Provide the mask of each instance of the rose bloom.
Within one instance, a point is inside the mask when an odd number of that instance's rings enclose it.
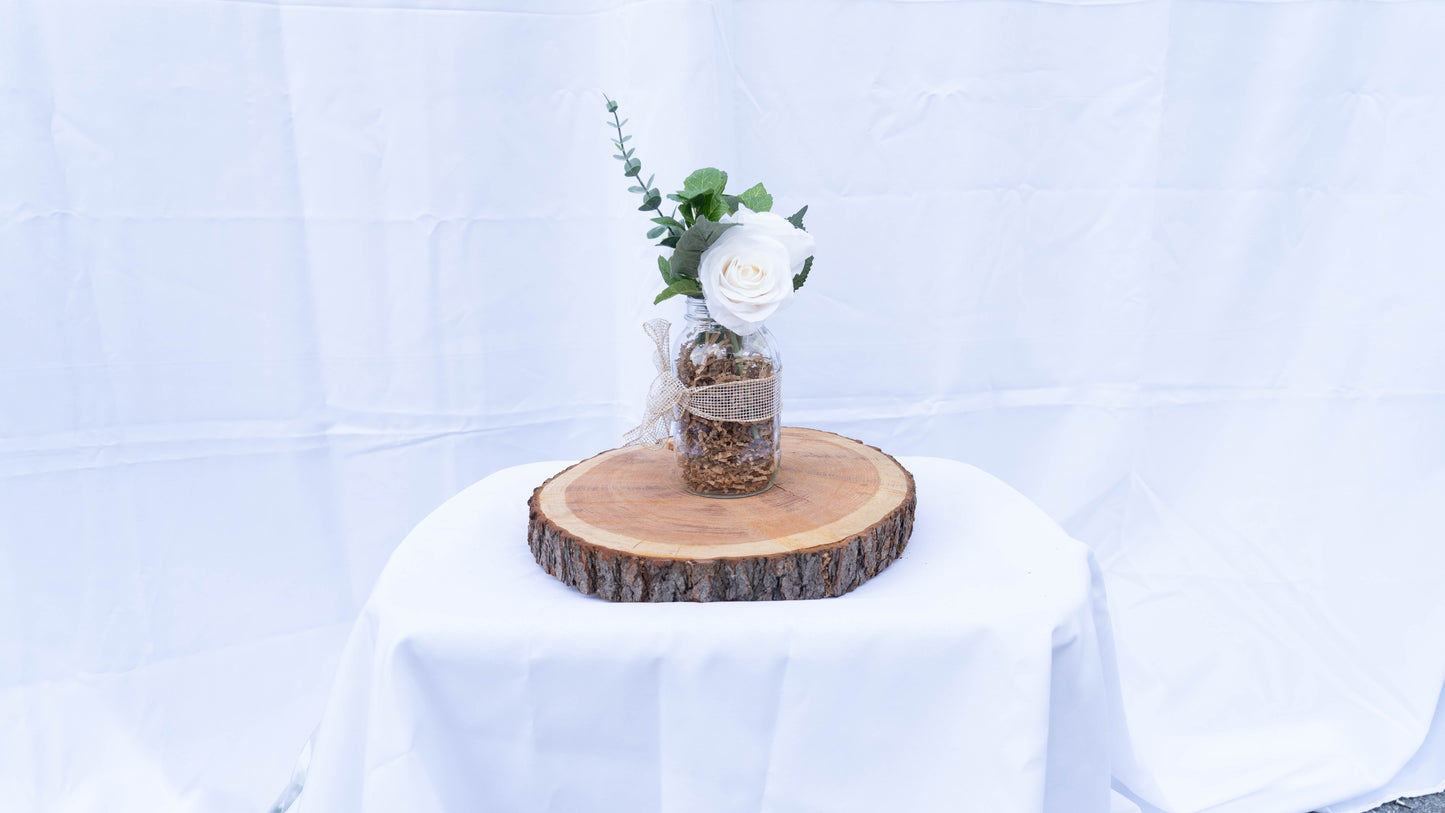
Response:
[[[802,271],[804,263],[814,252],[814,238],[806,232],[796,228],[783,217],[770,212],[758,213],[739,205],[737,213],[724,216],[720,222],[740,224],[724,231],[700,257],[699,280],[712,318],[736,334],[747,335],[757,332],[765,319],[792,300],[794,276]]]

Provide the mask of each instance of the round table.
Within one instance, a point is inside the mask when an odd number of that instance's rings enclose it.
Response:
[[[568,463],[533,463],[498,472],[454,497],[417,526],[394,553],[363,610],[344,654],[296,811],[466,811],[596,813],[611,811],[723,811],[1103,813],[1110,807],[1111,668],[1100,642],[1108,627],[1101,585],[1089,553],[1025,498],[984,472],[948,459],[903,457],[916,480],[918,504],[912,541],[892,567],[844,597],[809,601],[619,604],[584,596],[543,572],[527,549],[527,500],[536,486]]]

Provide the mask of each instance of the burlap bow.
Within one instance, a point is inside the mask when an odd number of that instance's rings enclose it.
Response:
[[[756,423],[775,417],[781,412],[780,377],[777,372],[762,378],[741,380],[691,388],[684,385],[672,371],[669,355],[670,323],[664,319],[653,319],[643,325],[644,332],[654,341],[656,352],[654,361],[659,373],[650,387],[645,416],[641,424],[625,434],[625,446],[642,445],[660,448],[671,435],[671,423],[683,410],[710,420]]]

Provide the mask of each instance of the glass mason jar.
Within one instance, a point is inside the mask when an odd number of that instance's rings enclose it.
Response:
[[[779,414],[781,358],[773,337],[765,327],[750,335],[738,335],[712,319],[704,299],[688,298],[686,318],[674,355],[677,377],[686,388],[731,384],[709,390],[699,405],[679,408],[673,435],[679,469],[685,489],[695,494],[714,497],[744,497],[764,492],[774,483],[781,461],[781,430]],[[757,380],[756,386],[739,383]],[[773,377],[772,384],[758,380]],[[724,414],[737,420],[719,419]]]

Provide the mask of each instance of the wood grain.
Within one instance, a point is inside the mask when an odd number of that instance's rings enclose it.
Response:
[[[783,428],[783,463],[775,485],[763,494],[735,499],[705,498],[683,490],[672,451],[634,448],[613,449],[568,468],[536,489],[530,501],[529,545],[538,563],[551,574],[583,592],[616,601],[696,601],[819,598],[844,594],[883,570],[901,553],[911,533],[916,497],[912,476],[888,455],[873,447],[819,430]]]

